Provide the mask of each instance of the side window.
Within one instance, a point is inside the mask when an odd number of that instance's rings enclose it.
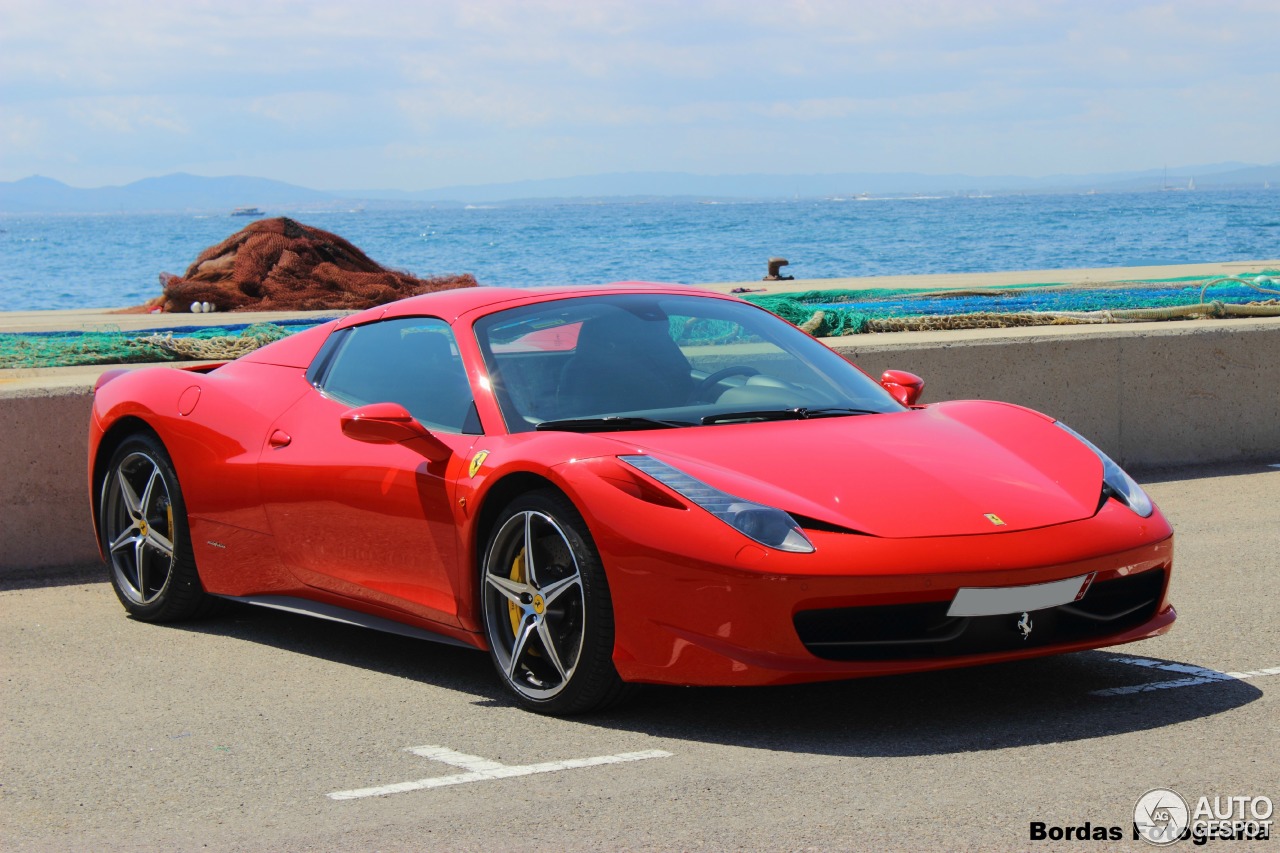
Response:
[[[447,324],[438,319],[414,317],[374,323],[347,330],[318,386],[326,393],[353,406],[379,402],[397,402],[426,427],[454,432],[479,433],[479,424],[466,374],[452,333]]]

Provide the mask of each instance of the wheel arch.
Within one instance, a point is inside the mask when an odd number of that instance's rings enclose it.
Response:
[[[473,533],[471,567],[476,578],[489,540],[500,513],[513,500],[523,494],[544,489],[554,490],[572,501],[562,488],[553,481],[542,475],[526,471],[515,471],[504,476],[485,491]]]

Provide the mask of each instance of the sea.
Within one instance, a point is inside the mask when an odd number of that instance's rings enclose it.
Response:
[[[639,280],[687,283],[756,281],[763,277],[769,257],[787,258],[785,272],[801,279],[1203,263],[1280,258],[1280,190],[1259,190],[887,198],[866,197],[750,202],[543,203],[400,209],[270,211],[343,236],[384,266],[423,276],[471,273],[484,285],[529,286]],[[201,252],[244,227],[249,220],[222,213],[0,214],[0,311],[137,306],[160,293],[160,273],[182,274]]]

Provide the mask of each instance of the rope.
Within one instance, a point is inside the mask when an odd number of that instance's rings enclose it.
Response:
[[[147,336],[136,339],[140,343],[156,347],[184,360],[232,360],[289,335],[285,330],[271,324],[258,324],[247,328],[239,335],[224,335],[208,337],[174,337],[172,332]]]
[[[1268,275],[1258,275],[1251,281],[1241,276],[1231,275],[1233,276],[1221,276],[1208,280],[1200,290],[1200,302],[1204,303],[1205,293],[1210,286],[1226,281],[1234,281],[1264,293],[1280,295],[1280,290],[1269,289],[1268,285],[1275,283]]]

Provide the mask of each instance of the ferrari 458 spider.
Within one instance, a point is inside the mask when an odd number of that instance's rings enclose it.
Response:
[[[222,365],[106,372],[96,387],[88,455],[93,514],[115,592],[135,619],[162,621],[194,617],[223,597],[486,649],[515,702],[542,713],[567,714],[604,708],[636,684],[763,685],[928,670],[1095,648],[1160,635],[1175,621],[1168,597],[1173,531],[1142,489],[1100,450],[1053,418],[1013,405],[975,400],[919,405],[921,379],[895,370],[876,381],[807,334],[747,302],[689,287],[624,283],[594,288],[455,290],[417,297],[329,322]]]

